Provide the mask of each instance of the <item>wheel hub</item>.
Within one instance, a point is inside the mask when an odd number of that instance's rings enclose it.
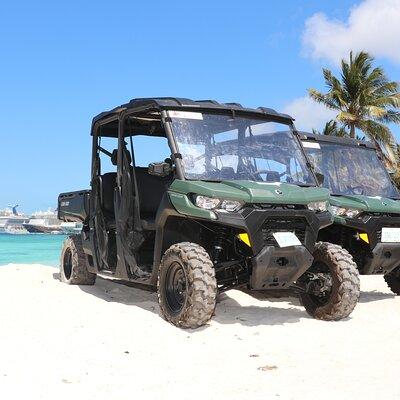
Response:
[[[315,296],[321,297],[325,297],[331,292],[333,284],[331,275],[328,273],[315,273],[311,278],[307,286],[307,292]]]
[[[186,299],[187,284],[187,280],[185,272],[183,268],[179,263],[175,262],[169,267],[166,278],[166,286],[165,293],[168,306],[171,312],[177,314],[181,311],[185,303]]]
[[[65,251],[62,264],[64,274],[66,279],[68,280],[71,278],[72,272],[72,253],[69,247]]]

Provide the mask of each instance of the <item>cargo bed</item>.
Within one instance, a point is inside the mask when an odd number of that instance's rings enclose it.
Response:
[[[85,222],[89,215],[89,208],[90,190],[82,190],[78,191],[62,193],[58,196],[58,218],[63,221],[68,222]]]

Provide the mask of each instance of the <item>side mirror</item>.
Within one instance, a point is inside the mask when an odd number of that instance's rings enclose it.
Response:
[[[114,166],[118,166],[117,165],[118,149],[114,149],[111,154],[111,162]]]
[[[150,163],[148,167],[148,174],[161,177],[165,177],[170,175],[172,171],[172,167],[170,163],[164,161],[162,162],[158,162]]]
[[[322,173],[316,172],[315,173],[317,180],[318,185],[322,186],[324,182],[324,175]]]

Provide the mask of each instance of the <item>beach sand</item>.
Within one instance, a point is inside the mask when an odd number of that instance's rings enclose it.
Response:
[[[387,288],[382,277],[362,277],[362,294],[359,305],[349,319],[336,323],[311,320],[296,299],[257,299],[240,291],[228,291],[217,305],[216,315],[208,326],[197,330],[181,330],[167,323],[159,316],[156,294],[99,279],[94,287],[69,286],[58,282],[57,269],[38,265],[9,265],[0,267],[0,393],[2,399],[173,399],[344,399],[400,399],[400,386],[398,382],[400,366],[400,297],[396,298]]]

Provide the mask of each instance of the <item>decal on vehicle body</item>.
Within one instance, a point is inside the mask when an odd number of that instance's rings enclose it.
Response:
[[[169,117],[173,118],[188,119],[203,120],[203,116],[202,113],[198,112],[178,111],[168,111]]]
[[[320,144],[315,142],[310,142],[302,141],[303,146],[306,148],[311,148],[320,149]]]

